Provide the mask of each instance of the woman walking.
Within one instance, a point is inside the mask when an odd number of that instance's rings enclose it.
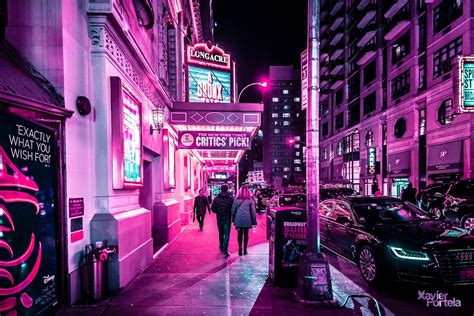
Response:
[[[231,211],[232,215],[232,220],[236,229],[238,230],[238,234],[239,256],[243,255],[241,254],[247,255],[247,249],[249,236],[248,235],[249,229],[253,226],[257,226],[255,206],[251,196],[251,193],[247,185],[243,185],[240,189],[233,203]],[[245,247],[242,250],[242,240]]]

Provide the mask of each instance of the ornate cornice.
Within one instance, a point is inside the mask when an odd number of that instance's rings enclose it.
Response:
[[[143,78],[148,78],[142,71],[139,72],[134,66],[125,52],[113,35],[106,24],[99,24],[91,23],[89,29],[89,36],[91,40],[92,48],[92,52],[104,52],[115,62],[132,82],[136,84],[154,106],[160,104],[168,106],[171,102],[168,95],[164,96],[160,100],[153,91],[159,89],[154,86],[154,84]]]

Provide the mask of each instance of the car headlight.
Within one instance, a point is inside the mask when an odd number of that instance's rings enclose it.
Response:
[[[423,253],[425,252],[413,251],[404,249],[397,247],[393,247],[391,246],[389,247],[395,256],[399,258],[411,260],[429,261],[430,259],[428,255],[429,254]]]

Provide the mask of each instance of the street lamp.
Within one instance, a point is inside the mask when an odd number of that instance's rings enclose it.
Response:
[[[257,82],[251,83],[244,87],[240,92],[237,99],[237,103],[238,103],[240,102],[240,98],[243,92],[248,88],[252,86],[257,85],[261,86],[262,88],[266,88],[268,86],[268,82],[266,81],[260,81],[262,82]]]

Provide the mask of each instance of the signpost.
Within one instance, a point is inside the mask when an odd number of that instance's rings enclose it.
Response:
[[[468,57],[466,56],[459,59],[460,90],[459,101],[459,107],[461,112],[474,112],[474,56]]]

